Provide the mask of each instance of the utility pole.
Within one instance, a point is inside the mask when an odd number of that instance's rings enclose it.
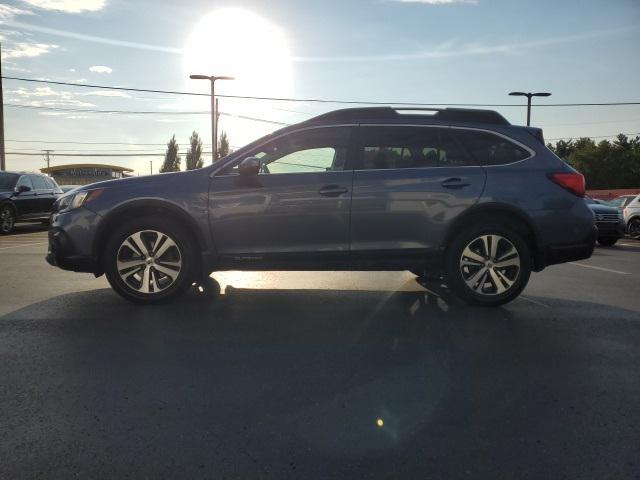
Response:
[[[153,175],[153,160],[148,161],[150,162],[150,174]]]
[[[6,170],[5,148],[4,133],[4,112],[3,93],[2,80],[1,57],[1,43],[0,45],[0,171]]]
[[[50,167],[50,154],[54,151],[52,150],[43,150],[45,158],[45,160],[47,164],[47,169],[51,168]]]
[[[217,104],[215,96],[215,80],[234,80],[234,77],[224,76],[191,75],[190,76],[191,79],[208,80],[210,81],[211,94],[210,92],[211,100],[211,125],[212,147],[212,162],[217,161],[217,127],[216,125],[218,117],[217,108]]]
[[[215,127],[215,139],[214,162],[217,161],[217,154],[218,150],[217,146],[218,140],[218,127],[220,115],[219,110],[219,100],[220,99],[216,98],[215,107],[215,114],[216,118]]]

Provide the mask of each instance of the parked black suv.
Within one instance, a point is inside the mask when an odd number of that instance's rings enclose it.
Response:
[[[585,195],[585,200],[593,212],[595,217],[595,223],[598,230],[598,235],[597,240],[600,245],[610,247],[614,245],[618,240],[624,236],[625,230],[625,225],[622,213],[618,208],[602,203]]]
[[[546,148],[540,129],[510,125],[504,117],[493,111],[445,109],[417,113],[388,107],[334,111],[286,128],[258,140],[210,166],[198,170],[102,182],[80,188],[60,198],[54,208],[48,262],[66,269],[105,274],[113,288],[128,300],[149,303],[165,300],[185,290],[195,280],[218,270],[410,270],[419,274],[443,275],[445,283],[467,301],[496,306],[514,299],[525,287],[531,273],[552,264],[587,258],[592,254],[596,236],[594,216],[584,200],[584,178]]]
[[[0,234],[7,234],[12,232],[17,222],[27,222],[40,221],[48,223],[53,204],[63,193],[54,180],[44,174],[0,171]]]

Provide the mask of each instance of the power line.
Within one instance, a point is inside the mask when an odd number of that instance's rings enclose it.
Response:
[[[56,152],[51,154],[55,157],[131,157],[150,156],[161,157],[165,155],[165,152],[157,153],[134,153],[130,154],[108,153],[87,153],[83,154],[79,153],[58,153]],[[38,156],[42,157],[43,154],[42,151],[40,153],[30,152],[7,152],[7,155],[26,156]],[[205,155],[210,155],[212,152],[201,152]]]
[[[158,145],[166,146],[168,143],[142,143],[120,142],[95,142],[73,141],[61,141],[39,140],[11,139],[6,139],[5,142],[32,143],[57,144],[70,144],[93,145],[121,145],[144,146],[160,146]],[[211,144],[202,144],[208,146]]]
[[[132,114],[137,115],[139,114],[150,115],[210,115],[210,111],[150,111],[116,110],[87,109],[73,108],[67,108],[44,106],[29,105],[9,103],[5,103],[5,107],[23,108],[58,112],[73,113],[90,113],[113,114]],[[224,112],[219,112],[220,115],[235,118],[283,126],[288,126],[288,123],[259,118],[242,115],[232,114]]]
[[[217,95],[215,97],[254,100],[315,103],[345,104],[356,105],[387,105],[410,106],[456,106],[479,107],[522,107],[524,104],[495,104],[473,103],[449,103],[445,102],[431,103],[409,102],[394,102],[338,100],[311,98],[269,97],[259,96],[225,95]],[[202,93],[166,90],[159,90],[99,85],[24,78],[25,77],[2,76],[3,79],[48,84],[100,89],[152,93],[198,96],[211,96],[207,93]],[[600,102],[596,103],[557,103],[539,104],[535,107],[564,107],[587,106],[610,106],[633,105],[640,105],[640,102]]]

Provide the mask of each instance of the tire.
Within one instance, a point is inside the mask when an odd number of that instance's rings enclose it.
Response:
[[[532,258],[529,246],[518,233],[505,226],[498,224],[472,226],[457,233],[446,253],[445,264],[445,282],[451,290],[467,303],[485,306],[498,306],[509,302],[516,298],[527,285],[532,269]],[[497,268],[494,264],[504,263],[504,268]],[[492,258],[491,253],[493,244],[497,245]],[[485,238],[490,250],[486,253]],[[470,257],[463,254],[468,253]]]
[[[189,287],[196,276],[198,260],[196,246],[188,233],[173,221],[154,216],[148,216],[129,220],[115,230],[107,239],[103,257],[103,266],[107,279],[114,290],[123,297],[133,302],[147,304],[166,302],[179,296]]]
[[[0,207],[0,234],[9,234],[14,230],[16,218],[15,214],[10,205],[4,205]]]
[[[614,246],[618,239],[619,238],[613,237],[601,237],[603,238],[598,238],[598,242],[600,246],[610,247]]]
[[[640,218],[634,218],[629,221],[627,228],[628,235],[629,234],[632,238],[635,238],[640,237]]]

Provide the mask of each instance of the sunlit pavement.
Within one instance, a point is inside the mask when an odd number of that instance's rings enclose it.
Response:
[[[195,289],[183,299],[167,306],[141,307],[127,303],[112,292],[103,278],[57,270],[45,264],[46,232],[22,225],[20,234],[0,238],[0,263],[3,275],[0,308],[0,478],[140,478],[400,478],[639,478],[640,370],[640,243],[629,240],[614,248],[599,248],[590,260],[550,268],[534,276],[521,298],[500,309],[466,308],[438,285],[422,285],[408,272],[228,272],[216,274],[201,294]]]

